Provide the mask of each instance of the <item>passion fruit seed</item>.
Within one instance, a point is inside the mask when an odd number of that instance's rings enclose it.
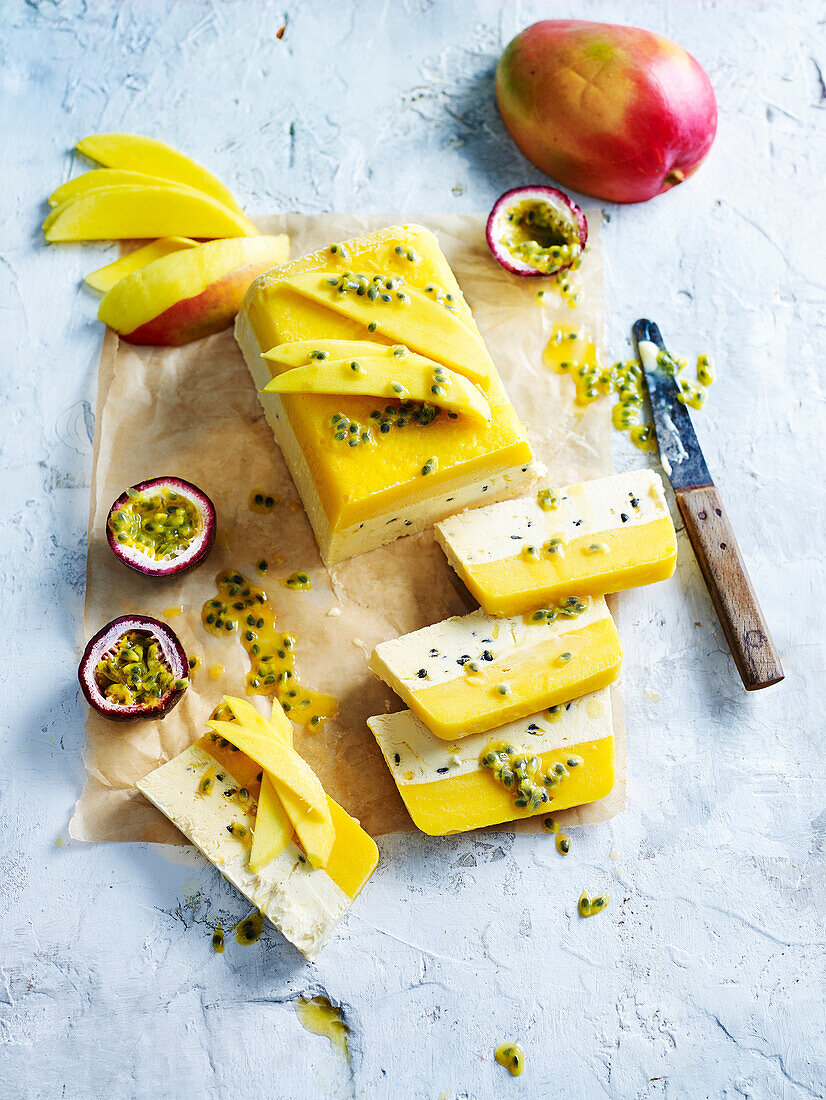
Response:
[[[714,380],[713,368],[711,358],[707,355],[700,355],[697,360],[696,373],[698,382],[706,386],[711,385]]]
[[[590,607],[590,599],[573,596],[564,598],[558,605],[541,608],[525,613],[523,620],[524,624],[531,625],[553,622],[559,617],[574,618],[580,615]]]
[[[295,590],[309,590],[313,587],[311,579],[307,573],[303,571],[299,571],[294,573],[283,581],[285,586]]]
[[[526,276],[556,275],[578,263],[586,246],[588,232],[586,219],[580,208],[563,192],[553,187],[521,187],[507,192],[495,203],[488,220],[486,229],[487,243],[495,259],[511,273]],[[560,289],[567,293],[571,287],[560,283]]]
[[[341,297],[353,292],[358,296],[366,296],[371,302],[387,304],[397,302],[404,307],[411,302],[408,294],[398,289],[403,283],[402,277],[386,276],[373,276],[372,280],[367,274],[354,274],[349,271],[336,278],[330,277],[326,281]],[[370,331],[375,331],[376,323],[371,321],[372,328],[368,327]]]
[[[78,669],[79,682],[88,703],[104,717],[116,720],[139,718],[159,718],[176,705],[189,685],[189,667],[185,651],[175,633],[164,623],[146,616],[124,616],[109,623],[90,640],[86,647]]]
[[[116,643],[112,651],[100,660],[95,667],[95,678],[102,693],[109,700],[119,706],[142,706],[155,704],[171,690],[185,690],[189,683],[188,679],[176,678],[162,659],[159,645],[146,633],[139,631],[130,631],[122,636]]]
[[[514,1077],[522,1074],[524,1066],[524,1054],[521,1047],[517,1043],[507,1042],[499,1045],[495,1051],[495,1060],[506,1069]]]
[[[374,409],[369,416],[370,423],[366,425],[347,417],[342,413],[337,413],[329,420],[334,440],[355,447],[365,444],[376,445],[375,430],[384,436],[394,429],[401,429],[413,424],[426,428],[438,418],[440,411],[439,407],[426,404],[418,404],[411,401],[401,401],[400,405],[386,405],[383,409]],[[402,397],[405,389],[398,383],[390,383],[394,396]]]
[[[258,941],[263,933],[264,929],[264,916],[260,911],[254,913],[238,922],[235,928],[235,934],[236,942],[242,945],[248,946]]]
[[[554,765],[547,774],[543,771],[541,758],[530,751],[518,752],[512,744],[502,740],[493,740],[486,745],[479,757],[480,766],[491,771],[493,778],[507,790],[512,792],[515,806],[520,809],[529,809],[532,813],[547,805],[553,799],[546,788],[558,785],[562,776],[555,769],[560,765]],[[558,827],[552,818],[546,818],[544,824],[546,831],[556,832]],[[563,765],[561,774],[568,775]]]
[[[583,891],[578,901],[578,912],[581,917],[589,917],[604,910],[609,904],[610,898],[608,894],[603,894],[590,898],[585,890]]]
[[[164,477],[143,482],[126,490],[111,507],[107,520],[107,538],[115,554],[129,567],[146,575],[160,576],[183,572],[202,562],[213,545],[215,534],[215,510],[209,498],[195,486],[180,479]]]

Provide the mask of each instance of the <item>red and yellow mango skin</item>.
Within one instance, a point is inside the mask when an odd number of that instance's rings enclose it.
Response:
[[[165,346],[179,346],[223,330],[230,326],[240,308],[247,290],[255,279],[273,266],[270,261],[247,264],[225,275],[196,295],[180,300],[157,316],[130,332],[120,334],[122,339],[133,344]]]
[[[247,289],[258,276],[287,260],[289,246],[288,237],[282,235],[245,237],[217,240],[165,256],[123,277],[102,299],[98,314],[99,319],[110,326],[127,342],[146,345],[179,346],[227,328],[240,308]]]
[[[683,48],[665,37],[637,28],[577,20],[543,20],[527,28],[509,43],[498,63],[496,77],[497,98],[504,122],[522,152],[538,167],[566,187],[616,203],[637,203],[663,193],[693,174],[707,155],[716,134],[717,110],[714,93],[704,69]]]

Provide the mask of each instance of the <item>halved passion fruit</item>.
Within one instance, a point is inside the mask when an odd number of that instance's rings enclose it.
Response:
[[[126,490],[112,505],[107,520],[107,537],[112,550],[126,566],[148,576],[173,576],[192,569],[205,559],[214,544],[216,528],[215,508],[208,496],[191,483],[175,477],[160,477],[142,482]]]
[[[487,242],[493,256],[507,270],[520,276],[550,276],[579,262],[587,242],[588,230],[584,213],[566,194],[557,188],[542,186],[513,188],[498,199],[490,213],[486,229]]]
[[[95,634],[86,647],[78,669],[79,682],[87,702],[104,717],[112,720],[155,719],[164,717],[180,700],[189,684],[186,653],[177,635],[165,624],[151,617],[135,615],[116,618]]]

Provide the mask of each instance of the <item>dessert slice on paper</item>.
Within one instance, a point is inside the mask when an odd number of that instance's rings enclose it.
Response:
[[[450,744],[436,738],[410,710],[367,719],[411,817],[419,829],[433,836],[455,833],[581,805],[605,797],[615,784],[614,745],[609,688],[605,688],[579,699]]]
[[[556,489],[544,487],[531,497],[500,503],[452,516],[436,525],[435,535],[454,569],[483,608],[493,615],[516,615],[572,594],[598,596],[669,578],[673,574],[677,553],[676,536],[659,474],[652,470],[638,470]]]
[[[353,818],[324,793],[318,780],[292,746],[292,726],[276,700],[269,722],[246,700],[226,697],[227,721],[210,721],[211,731],[182,753],[139,781],[137,786],[265,917],[310,960],[315,957],[374,871],[378,861],[377,846]]]
[[[538,609],[523,616],[497,619],[480,610],[462,617],[455,617],[378,645],[370,657],[369,668],[393,689],[421,721],[439,738],[450,740],[490,730],[548,707],[566,702],[611,683],[619,676],[622,645],[604,599],[569,597],[556,606]]]

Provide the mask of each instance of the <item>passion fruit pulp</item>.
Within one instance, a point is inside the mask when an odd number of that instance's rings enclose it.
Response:
[[[158,719],[164,717],[180,700],[189,684],[186,652],[177,635],[165,624],[151,617],[136,615],[116,618],[101,629],[88,643],[78,668],[80,686],[89,705],[105,718],[120,721],[135,719]]]
[[[487,222],[486,233],[487,242],[493,256],[507,271],[522,276],[549,276],[579,264],[587,242],[588,234],[587,221],[583,212],[563,191],[553,187],[530,186],[513,189],[504,193],[493,206]]]
[[[157,477],[128,488],[113,504],[108,515],[106,528],[109,545],[118,558],[128,567],[144,575],[162,577],[181,574],[199,565],[208,555],[213,545],[216,531],[216,515],[214,505],[208,496],[195,485],[176,477]]]

